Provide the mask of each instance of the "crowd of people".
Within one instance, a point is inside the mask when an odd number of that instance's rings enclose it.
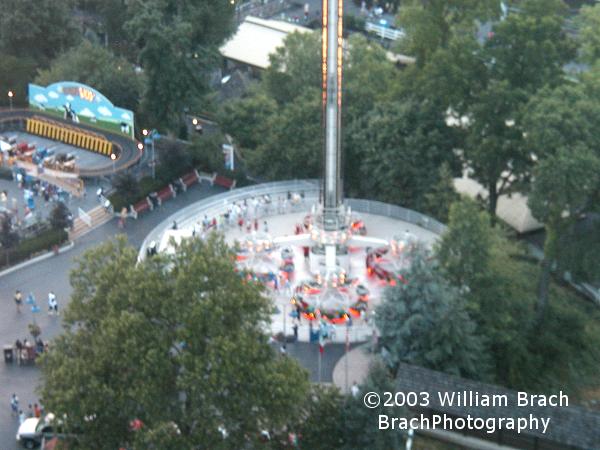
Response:
[[[19,425],[23,423],[27,418],[34,418],[32,417],[41,418],[44,414],[44,408],[41,402],[37,403],[29,403],[26,412],[21,408],[19,399],[16,393],[11,394],[10,402],[11,414],[13,417],[17,417],[19,421]]]
[[[204,237],[207,231],[220,230],[237,225],[240,231],[249,233],[261,231],[265,233],[269,232],[268,221],[260,219],[274,212],[281,213],[289,212],[290,201],[294,201],[299,202],[301,198],[297,193],[298,200],[290,193],[288,193],[289,200],[283,197],[279,197],[276,210],[269,195],[254,197],[230,204],[225,200],[225,211],[210,218],[205,214],[203,218],[194,224],[192,234],[194,236]],[[178,229],[178,225],[175,220],[171,228],[174,230]]]
[[[17,339],[11,348],[10,346],[5,347],[5,362],[12,362],[14,358],[20,364],[34,361],[38,355],[48,351],[48,342],[44,342],[39,336],[40,328],[34,321],[30,326],[30,332],[33,338],[33,342],[27,339]],[[17,314],[22,312],[23,303],[31,306],[31,310],[33,314],[41,312],[34,295],[31,291],[24,300],[23,294],[20,290],[16,290],[14,297]],[[48,307],[47,311],[48,315],[59,315],[59,308],[56,294],[51,290],[48,294]],[[11,354],[7,356],[6,352]]]
[[[54,292],[51,290],[48,294],[48,315],[59,315],[59,311],[57,298]],[[39,312],[39,307],[37,306],[37,302],[33,293],[31,291],[25,300],[25,303],[31,305],[32,309],[32,312]],[[20,290],[16,290],[14,297],[17,313],[21,313],[21,309],[23,302],[23,295]]]

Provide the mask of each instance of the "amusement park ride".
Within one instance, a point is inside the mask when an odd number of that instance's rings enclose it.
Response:
[[[341,166],[342,155],[341,136],[343,37],[343,0],[323,0],[322,33],[322,90],[323,126],[323,171],[318,202],[297,226],[294,233],[273,235],[259,229],[254,219],[254,230],[249,222],[247,228],[248,233],[237,239],[237,271],[249,280],[260,282],[274,291],[274,297],[286,297],[283,316],[285,334],[285,308],[290,300],[297,315],[321,325],[325,322],[337,324],[351,321],[351,317],[363,317],[368,308],[370,294],[377,295],[381,284],[390,285],[405,282],[398,273],[407,266],[406,249],[414,240],[408,231],[404,236],[389,240],[367,235],[366,225],[343,201]],[[194,235],[190,229],[175,229],[164,233],[158,251],[170,251],[169,243]],[[288,200],[295,208],[304,204],[304,195],[288,192]],[[243,233],[242,225],[246,216],[238,211],[233,213],[238,219],[239,230]],[[272,205],[271,196],[266,200],[262,199],[267,216]],[[301,257],[298,248],[302,249],[305,264],[296,264]],[[225,214],[229,220],[231,213]],[[258,200],[253,197],[251,203]]]
[[[244,268],[253,268],[259,279],[268,281],[268,274],[264,272],[270,259],[263,251],[273,247],[303,246],[305,256],[309,256],[309,267],[312,278],[296,282],[291,301],[307,320],[324,320],[334,323],[344,323],[351,315],[358,316],[367,309],[370,290],[350,275],[350,250],[359,247],[375,248],[377,251],[367,251],[367,273],[394,284],[397,280],[398,259],[396,250],[390,252],[390,245],[386,240],[367,236],[364,222],[353,217],[350,209],[344,205],[341,169],[341,123],[343,64],[343,0],[323,0],[322,31],[322,101],[324,124],[323,134],[324,140],[323,156],[324,166],[319,205],[296,230],[296,234],[274,238],[268,246],[261,246],[261,251],[248,260],[244,258]],[[285,280],[293,275],[293,257],[281,258]]]

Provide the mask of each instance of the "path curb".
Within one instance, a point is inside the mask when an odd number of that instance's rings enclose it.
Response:
[[[18,264],[2,271],[0,271],[0,277],[2,277],[16,271],[28,266],[50,258],[56,255],[54,251],[50,251],[46,253],[33,258]],[[68,244],[58,249],[58,253],[61,254],[70,250],[74,247],[75,243],[71,240]]]

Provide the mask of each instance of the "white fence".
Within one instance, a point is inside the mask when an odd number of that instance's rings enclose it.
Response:
[[[370,22],[366,22],[365,27],[366,31],[373,33],[385,39],[394,40],[398,40],[404,37],[405,35],[404,31]]]
[[[232,190],[206,198],[187,207],[175,213],[155,227],[144,240],[140,249],[139,258],[145,258],[146,250],[151,241],[160,242],[163,232],[171,228],[175,221],[180,228],[190,227],[205,215],[210,218],[225,213],[232,204],[257,197],[269,195],[271,199],[270,209],[263,211],[263,216],[279,214],[278,209],[278,197],[287,198],[288,194],[300,194],[304,197],[302,202],[295,204],[290,202],[287,212],[293,212],[310,211],[311,206],[319,202],[320,192],[320,182],[316,180],[291,180],[288,181],[265,183]],[[436,234],[442,234],[446,228],[443,224],[432,218],[412,210],[389,204],[376,201],[356,199],[346,199],[345,203],[354,211],[368,214],[379,215],[393,218],[417,225]]]

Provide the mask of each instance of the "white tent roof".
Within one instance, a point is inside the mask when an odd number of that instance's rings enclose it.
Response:
[[[314,31],[308,28],[280,21],[260,19],[249,15],[240,25],[235,35],[220,48],[220,52],[225,58],[241,62],[245,64],[263,69],[268,68],[270,64],[269,55],[275,52],[277,48],[283,46],[283,42],[286,36],[296,31],[301,32],[310,32]]]
[[[498,217],[512,227],[519,233],[523,233],[543,228],[543,225],[534,218],[527,204],[527,197],[518,193],[513,193],[509,195],[504,194],[499,196],[496,213]],[[466,177],[453,179],[455,188],[459,193],[475,198],[479,195],[485,200],[488,195],[487,190],[476,181],[465,176]]]

